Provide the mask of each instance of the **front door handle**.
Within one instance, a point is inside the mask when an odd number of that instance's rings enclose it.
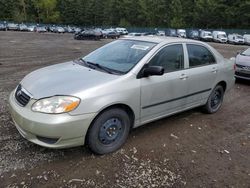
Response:
[[[180,78],[181,80],[185,80],[189,77],[185,74],[181,74]]]

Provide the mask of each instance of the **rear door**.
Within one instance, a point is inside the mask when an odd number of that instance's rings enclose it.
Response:
[[[156,55],[149,61],[148,66],[163,66],[165,70],[164,75],[160,76],[152,76],[144,78],[141,78],[141,122],[144,123],[152,120],[166,115],[186,106],[186,98],[182,96],[186,95],[188,89],[187,86],[187,77],[185,68],[184,57],[183,44],[173,44],[164,47],[156,53]]]
[[[187,99],[188,105],[191,106],[195,106],[200,103],[204,102],[208,97],[215,84],[219,69],[214,56],[212,52],[206,47],[202,45],[198,44],[189,44],[187,43],[185,48],[187,53],[188,59],[188,66],[187,73],[189,76],[187,81],[188,87],[188,93],[189,97]]]

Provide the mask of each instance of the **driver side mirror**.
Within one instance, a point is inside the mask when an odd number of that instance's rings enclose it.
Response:
[[[154,76],[154,75],[159,76],[163,75],[164,73],[164,68],[161,66],[147,66],[149,67],[145,67],[143,70],[143,77]]]

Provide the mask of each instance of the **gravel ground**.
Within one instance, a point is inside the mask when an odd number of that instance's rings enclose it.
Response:
[[[101,156],[95,156],[85,147],[79,147],[61,150],[51,150],[32,144],[21,137],[14,126],[8,111],[8,96],[15,87],[25,75],[34,70],[52,64],[64,62],[80,57],[97,48],[111,41],[110,40],[94,41],[77,41],[70,35],[5,32],[0,32],[0,187],[119,187],[224,187],[250,187],[250,83],[242,81],[236,83],[234,87],[225,97],[224,103],[220,111],[212,116],[201,113],[199,108],[151,123],[133,130],[130,135],[127,142],[122,149],[112,154]],[[210,43],[227,58],[235,56],[236,52],[248,47],[245,46],[236,46]]]

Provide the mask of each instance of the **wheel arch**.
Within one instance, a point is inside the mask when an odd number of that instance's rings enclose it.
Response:
[[[227,89],[227,83],[225,81],[221,81],[215,86],[220,85],[223,87],[224,93]]]
[[[119,108],[124,110],[128,115],[130,119],[131,124],[130,128],[131,130],[134,126],[135,120],[135,115],[133,109],[129,106],[125,104],[121,103],[116,103],[118,104],[113,104],[109,106],[107,106],[99,111],[92,121],[89,127],[88,128],[87,133],[85,139],[85,143],[87,143],[88,133],[90,129],[90,128],[98,117],[105,111],[106,111],[113,108]]]

